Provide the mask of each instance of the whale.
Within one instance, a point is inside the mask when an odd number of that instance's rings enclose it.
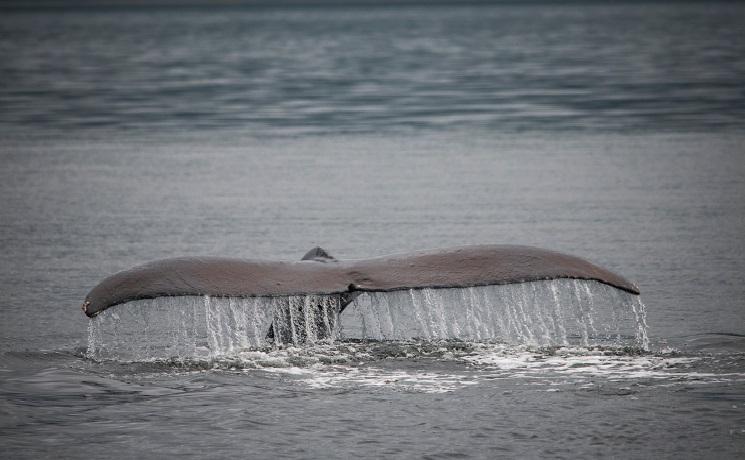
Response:
[[[596,281],[636,295],[640,294],[639,288],[624,277],[576,256],[530,246],[510,245],[473,245],[443,249],[429,250],[383,256],[366,259],[338,260],[320,247],[313,248],[298,261],[280,261],[215,257],[182,257],[157,260],[108,276],[89,291],[82,305],[83,312],[91,318],[110,308],[133,301],[168,296],[263,297],[310,295],[339,295],[340,311],[362,293],[431,288],[462,288],[492,285],[499,285],[565,278]]]

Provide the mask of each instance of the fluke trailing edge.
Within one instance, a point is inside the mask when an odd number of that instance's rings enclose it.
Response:
[[[392,255],[362,260],[336,260],[321,248],[312,249],[299,261],[293,262],[207,257],[178,258],[159,260],[109,276],[92,289],[85,299],[83,310],[90,318],[110,307],[130,301],[168,296],[208,295],[229,297],[284,296],[310,294],[340,294],[343,307],[361,292],[375,292],[425,288],[453,288],[505,284],[564,278],[594,280],[634,294],[640,294],[638,288],[623,277],[577,257],[534,247],[506,245],[478,245]]]

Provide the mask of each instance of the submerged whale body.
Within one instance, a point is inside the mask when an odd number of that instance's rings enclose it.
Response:
[[[292,262],[209,257],[174,258],[155,261],[109,276],[91,290],[82,306],[86,316],[93,317],[105,309],[131,301],[169,296],[265,297],[307,295],[339,295],[340,311],[360,293],[430,288],[457,288],[518,283],[564,278],[592,280],[638,295],[639,291],[635,285],[621,276],[578,257],[527,246],[499,245],[478,245],[392,255],[368,259],[342,261],[334,258],[321,248],[313,248],[300,261]]]

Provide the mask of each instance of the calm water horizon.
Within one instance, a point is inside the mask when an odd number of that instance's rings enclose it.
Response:
[[[247,8],[79,9],[5,13],[0,28],[0,125],[5,133],[49,131],[58,132],[151,130],[157,132],[234,129],[256,133],[373,133],[477,126],[501,132],[580,130],[590,132],[668,132],[742,128],[745,108],[742,75],[745,70],[745,43],[741,26],[745,15],[741,4],[651,3],[614,4],[586,2],[575,4],[504,4],[473,6],[404,6],[253,9]]]

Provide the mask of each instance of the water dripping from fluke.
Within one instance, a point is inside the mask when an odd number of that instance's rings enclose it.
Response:
[[[648,343],[645,307],[638,296],[596,281],[568,279],[555,279],[512,284],[449,288],[433,288],[398,290],[387,292],[363,292],[350,298],[338,294],[242,297],[224,296],[167,296],[131,301],[121,307],[103,311],[90,321],[87,355],[91,359],[136,362],[158,360],[187,361],[212,361],[250,353],[294,347],[319,347],[359,342],[423,342],[458,341],[466,343],[501,343],[518,346],[551,347],[556,346],[623,347],[648,350]]]

